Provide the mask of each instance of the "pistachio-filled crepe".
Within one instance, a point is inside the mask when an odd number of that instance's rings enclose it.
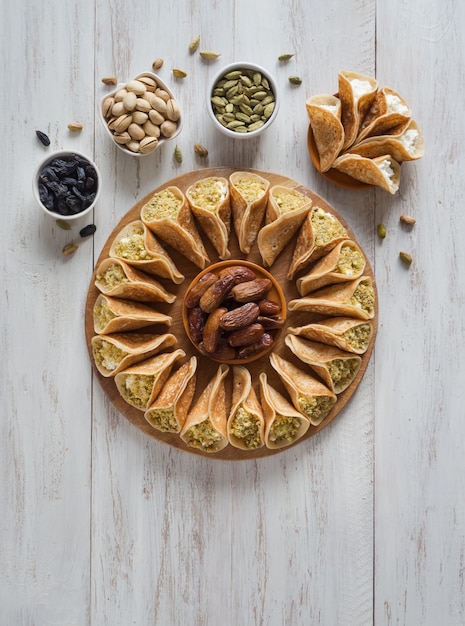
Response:
[[[151,276],[142,271],[138,270],[119,259],[107,258],[102,261],[96,270],[95,285],[101,293],[107,296],[115,297],[142,302],[164,302],[171,303],[175,301],[176,296],[168,291],[157,281]]]
[[[412,112],[406,100],[400,94],[387,87],[378,91],[372,104],[365,117],[360,124],[359,131],[356,141],[358,143],[367,137],[378,135],[384,135],[394,128],[405,129],[411,118]]]
[[[366,320],[374,318],[375,308],[375,292],[371,278],[368,276],[362,276],[357,279],[340,284],[328,286],[311,293],[311,295],[292,300],[288,304],[289,311],[307,311],[324,315],[345,316],[350,316],[360,319]]]
[[[169,333],[160,335],[155,335],[151,333],[132,333],[115,333],[111,335],[97,335],[91,338],[92,351],[95,364],[99,372],[105,377],[115,376],[119,372],[134,364],[146,359],[167,349],[173,346],[178,342],[174,335]]]
[[[265,443],[268,449],[277,449],[285,447],[299,440],[307,431],[310,425],[309,419],[300,412],[295,409],[293,405],[272,386],[268,382],[266,373],[262,372],[259,376],[261,394],[261,401],[265,422]]]
[[[185,356],[185,351],[178,349],[172,352],[159,354],[143,361],[119,372],[115,377],[116,386],[122,398],[130,405],[140,410],[145,412],[150,405],[154,402],[169,376],[175,361]]]
[[[232,405],[227,424],[227,431],[229,442],[235,447],[245,450],[251,450],[259,448],[264,445],[264,429],[265,425],[262,410],[253,387],[250,373],[248,369],[242,366],[233,366]]]
[[[271,266],[299,228],[311,209],[312,201],[309,197],[292,188],[280,185],[275,185],[270,190],[266,214],[266,225],[261,228],[257,240],[260,253],[265,266]]]
[[[326,172],[330,167],[341,151],[344,143],[344,129],[341,120],[341,101],[338,97],[330,95],[316,95],[307,99],[306,104],[306,109],[310,120],[310,124],[319,158],[319,168],[321,172]]]
[[[341,119],[344,130],[344,138],[343,149],[349,148],[355,141],[361,124],[376,97],[378,87],[378,83],[374,78],[358,73],[342,70],[338,73],[338,96],[341,101]]]
[[[396,193],[399,187],[400,181],[400,164],[389,154],[382,155],[371,159],[356,154],[346,153],[335,160],[333,164],[334,168],[366,184],[378,186],[392,194]]]
[[[220,451],[228,445],[227,430],[227,415],[226,400],[225,379],[229,371],[229,367],[222,363],[215,374],[188,413],[183,427],[180,433],[180,437],[187,445],[208,453],[214,453]]]
[[[109,257],[121,260],[128,264],[148,273],[172,280],[176,284],[183,282],[184,277],[179,271],[174,262],[157,240],[151,230],[140,220],[136,220],[123,227],[115,237],[110,248]]]
[[[337,398],[335,394],[323,384],[288,361],[274,353],[270,357],[270,362],[272,366],[277,372],[288,392],[294,407],[304,415],[312,424],[316,426],[320,424],[330,412],[336,402]]]
[[[288,327],[288,333],[301,336],[308,339],[322,343],[338,347],[343,350],[356,354],[364,354],[368,348],[373,335],[373,325],[368,321],[364,321],[350,317],[333,317],[299,327]]]
[[[240,249],[243,253],[248,254],[255,241],[265,214],[268,199],[270,182],[256,173],[243,171],[237,171],[230,175],[229,180],[230,184],[231,204],[233,222]]]
[[[359,142],[351,147],[348,152],[369,158],[374,158],[389,154],[399,163],[406,161],[416,160],[424,156],[425,151],[423,134],[415,120],[410,120],[407,126],[402,130],[394,129],[388,134],[381,135],[367,138]]]
[[[285,343],[296,356],[303,362],[309,365],[312,369],[335,394],[341,393],[352,383],[360,368],[361,364],[361,356],[348,353],[335,347],[307,340],[292,334],[288,334],[285,339]]]
[[[304,296],[311,292],[330,284],[335,284],[355,279],[362,275],[366,265],[366,261],[364,256],[358,245],[354,241],[346,240],[338,244],[315,264],[309,272],[296,280],[296,285],[300,295]]]
[[[95,334],[107,334],[135,330],[156,324],[162,324],[170,326],[172,321],[172,317],[159,312],[147,305],[139,302],[107,296],[100,293],[95,301],[93,309],[93,321]]]
[[[348,234],[347,230],[340,221],[331,213],[320,207],[313,207],[312,211],[307,215],[301,227],[297,238],[288,272],[287,277],[290,280],[300,271],[306,267],[312,262],[318,259],[326,254],[339,243],[344,240],[348,239]]]
[[[229,242],[231,211],[231,203],[229,185],[227,178],[213,176],[201,179],[187,188],[186,196],[193,213],[205,234],[210,240],[221,259],[225,260],[231,256],[228,248]]]
[[[197,358],[193,356],[171,375],[165,383],[154,403],[150,405],[144,415],[148,423],[153,427],[163,432],[168,432],[179,433],[184,423],[193,398],[195,390],[196,378]]]
[[[170,186],[156,193],[152,197],[141,209],[141,220],[161,239],[200,268],[203,269],[209,260],[193,218],[192,213],[186,198],[181,190],[175,186]]]

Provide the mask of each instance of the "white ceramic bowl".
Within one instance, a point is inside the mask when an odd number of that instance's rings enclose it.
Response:
[[[280,102],[280,98],[276,82],[274,78],[266,69],[259,65],[247,62],[235,62],[225,66],[216,73],[210,83],[207,94],[207,110],[210,118],[217,129],[227,136],[237,139],[248,139],[256,137],[266,131],[277,117]],[[267,79],[269,87],[274,97],[275,104],[273,112],[267,119],[263,125],[258,129],[245,132],[239,132],[227,127],[217,119],[211,99],[214,95],[215,88],[218,82],[228,74],[237,70],[242,70],[245,72],[257,72]]]
[[[56,219],[60,219],[68,221],[76,220],[88,214],[94,209],[99,197],[101,189],[101,177],[100,172],[94,161],[84,154],[75,150],[63,150],[51,153],[39,163],[34,172],[33,179],[32,188],[34,196],[38,204],[45,214]],[[95,172],[97,184],[94,197],[91,203],[84,209],[72,214],[63,214],[56,210],[51,210],[45,206],[44,202],[41,200],[39,187],[40,187],[43,170],[53,162],[58,159],[68,159],[74,155],[88,162]],[[72,186],[70,183],[69,188],[72,194],[76,197],[72,190]],[[69,178],[74,177],[74,173],[70,173]]]
[[[125,88],[127,83],[120,83],[110,92],[105,95],[100,101],[98,109],[100,119],[106,132],[116,146],[124,153],[136,157],[143,157],[153,153],[165,143],[172,140],[178,136],[182,128],[182,113],[176,121],[177,127],[174,133],[169,136],[164,136],[162,133],[158,138],[158,142],[155,148],[148,152],[136,152],[127,148],[125,144],[119,143],[115,139],[114,133],[109,127],[109,118],[106,119],[103,111],[104,105],[107,99],[115,96],[121,89]],[[146,77],[155,81],[158,87],[167,92],[171,98],[177,102],[176,98],[171,90],[157,75],[152,72],[144,72],[137,75],[133,80],[137,80],[141,78]]]

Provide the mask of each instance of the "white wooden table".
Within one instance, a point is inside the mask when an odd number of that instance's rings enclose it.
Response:
[[[465,624],[465,377],[462,357],[465,344],[465,212],[463,90],[465,70],[465,4],[451,0],[286,2],[270,0],[224,2],[118,3],[101,0],[86,3],[20,0],[2,4],[0,19],[2,31],[1,271],[0,572],[0,622],[1,626],[82,625],[309,626],[357,625],[458,626]],[[84,304],[95,261],[114,226],[138,199],[165,181],[200,167],[224,165],[250,167],[290,176],[319,193],[341,213],[357,234],[375,271],[379,296],[379,329],[375,350],[361,386],[334,423],[302,444],[271,458],[244,462],[220,462],[187,454],[145,436],[114,409],[93,378],[84,335]],[[313,168],[307,150],[305,101],[311,94],[335,92],[340,68],[376,76],[381,86],[391,86],[407,99],[425,135],[426,157],[402,166],[401,190],[394,197],[380,190],[349,192],[328,183]],[[174,162],[172,143],[142,161],[124,155],[111,144],[98,120],[97,103],[107,89],[100,78],[113,74],[124,81],[150,68],[155,57],[165,59],[159,75],[174,89],[184,114],[184,128],[177,142],[185,155],[182,164]],[[80,236],[59,229],[33,204],[31,173],[47,149],[78,149],[94,157],[102,172],[103,192],[93,218],[98,230],[71,258],[62,256],[62,246]],[[254,60],[275,74],[283,96],[278,120],[254,146],[226,139],[213,128],[205,110],[206,82],[221,65],[236,60]],[[202,48],[222,52],[218,61],[206,62],[188,52],[189,41],[200,33]],[[197,141],[209,147],[208,161],[201,161],[192,150]],[[403,212],[416,217],[416,227],[407,231],[398,221]],[[49,134],[53,145],[44,149],[34,135],[37,128]],[[399,261],[399,250],[407,250],[414,259],[409,270]],[[66,125],[76,119],[84,124],[82,133],[71,134]],[[387,226],[387,238],[380,242],[375,232],[379,221]],[[172,67],[186,69],[186,80],[172,78]],[[299,88],[287,83],[290,73],[303,78]],[[296,53],[288,64],[278,63],[279,54]]]

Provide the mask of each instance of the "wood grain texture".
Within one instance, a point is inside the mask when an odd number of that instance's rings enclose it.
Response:
[[[236,0],[230,3],[179,0],[175,3],[69,2],[20,0],[0,6],[2,143],[0,158],[3,203],[0,213],[1,264],[0,335],[2,354],[0,403],[0,621],[2,626],[109,625],[283,626],[334,625],[462,626],[465,622],[465,491],[463,349],[465,343],[464,210],[462,94],[465,74],[464,4],[451,0],[381,2],[333,0],[323,3]],[[84,325],[86,298],[95,263],[113,228],[139,200],[164,182],[200,168],[221,166],[279,172],[321,195],[351,225],[375,273],[379,302],[379,323],[375,349],[359,387],[338,418],[307,441],[270,458],[217,462],[164,445],[135,428],[112,404],[91,372]],[[426,156],[418,162],[403,164],[400,191],[393,197],[380,190],[350,191],[334,186],[316,171],[308,155],[306,97],[335,91],[340,68],[368,74],[403,94],[425,134]],[[159,76],[172,88],[183,110],[184,127],[177,141],[184,155],[181,165],[173,160],[174,143],[139,161],[120,153],[105,134],[95,107],[108,89],[100,79],[111,74],[124,81],[147,69],[158,56],[165,60]],[[98,230],[92,239],[79,239],[80,224],[65,232],[36,210],[31,191],[32,170],[48,150],[36,141],[35,129],[49,133],[52,149],[75,148],[94,158],[102,172],[102,198],[93,215]],[[278,118],[266,134],[249,144],[227,139],[214,130],[204,108],[207,84],[220,65],[243,59],[260,63],[275,75],[283,95]],[[217,61],[207,62],[188,52],[188,43],[199,34],[202,46],[222,53]],[[72,240],[80,244],[75,256],[63,258],[60,250]],[[417,218],[414,228],[401,227],[398,217],[405,212]],[[400,249],[412,253],[413,263],[408,271],[398,259]],[[202,162],[192,149],[197,141],[208,147],[209,155]],[[75,119],[83,123],[83,132],[70,134],[66,125]],[[381,221],[388,227],[386,240],[377,240],[376,225]],[[172,67],[186,69],[186,80],[173,79]],[[285,51],[295,55],[287,64],[276,60]],[[298,88],[287,82],[290,74],[303,78]]]

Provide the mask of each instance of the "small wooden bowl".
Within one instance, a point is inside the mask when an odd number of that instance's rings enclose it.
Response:
[[[234,266],[241,266],[249,268],[254,271],[256,278],[268,278],[272,283],[272,287],[265,298],[279,303],[281,311],[278,315],[286,320],[287,312],[286,298],[277,280],[266,270],[262,267],[254,263],[243,260],[228,260],[215,263],[209,266],[196,275],[186,291],[186,296],[192,287],[207,273],[211,272],[217,275],[226,268]],[[227,360],[214,358],[201,350],[191,337],[188,318],[190,309],[186,307],[183,301],[182,310],[182,318],[185,331],[187,336],[193,345],[203,356],[207,356],[213,360],[222,363],[243,365],[259,359],[272,350],[274,344],[282,329],[268,331],[272,335],[274,340],[272,345],[248,358],[239,359],[241,358]]]

